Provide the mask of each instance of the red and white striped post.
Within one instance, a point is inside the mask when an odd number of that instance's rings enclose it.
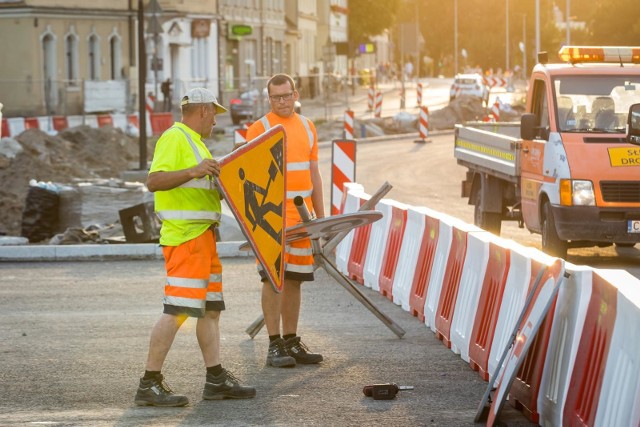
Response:
[[[146,112],[150,114],[154,112],[155,106],[155,98],[153,94],[151,93],[149,93],[146,98]]]
[[[375,111],[374,115],[377,119],[381,117],[382,103],[383,95],[382,97],[382,92],[378,91],[376,94],[375,101]]]
[[[429,140],[427,140],[429,132],[428,118],[429,112],[427,106],[420,106],[419,123],[419,139],[413,142],[422,142],[420,143],[432,142]]]
[[[333,140],[332,149],[331,186],[331,215],[336,215],[341,213],[341,207],[342,197],[344,190],[345,183],[350,183],[355,182],[356,150],[356,140]]]
[[[422,103],[423,88],[422,83],[417,83],[417,107],[421,107]]]
[[[354,111],[350,110],[345,110],[344,119],[344,138],[350,140],[354,139]]]
[[[375,98],[375,90],[372,86],[368,88],[368,111],[373,111]]]
[[[496,121],[499,121],[500,119],[500,103],[498,99],[496,99],[496,100],[492,107],[491,108],[491,113]]]

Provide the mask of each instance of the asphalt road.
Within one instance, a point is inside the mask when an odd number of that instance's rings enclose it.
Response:
[[[195,322],[189,319],[177,336],[163,371],[172,387],[190,398],[190,405],[183,408],[159,408],[137,407],[132,403],[139,377],[143,372],[150,330],[160,314],[164,274],[162,261],[133,261],[54,263],[0,263],[0,382],[3,388],[0,403],[0,425],[7,426],[126,426],[153,425],[182,426],[226,425],[315,425],[458,426],[473,425],[473,418],[487,384],[458,357],[440,343],[426,326],[376,292],[363,288],[366,295],[407,332],[401,340],[323,271],[318,272],[318,281],[305,285],[300,332],[310,349],[324,353],[325,361],[319,365],[288,369],[265,367],[268,338],[264,329],[253,340],[243,331],[259,314],[260,289],[252,258],[224,258],[225,299],[228,307],[221,319],[223,365],[258,390],[256,399],[235,401],[202,401],[201,396],[205,373],[195,335]],[[413,391],[403,391],[392,401],[373,400],[362,393],[363,385],[389,382],[416,387]],[[509,425],[529,425],[507,405]]]

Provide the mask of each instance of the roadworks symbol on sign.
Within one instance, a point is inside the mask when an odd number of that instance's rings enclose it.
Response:
[[[279,124],[220,160],[221,170],[218,180],[220,188],[227,202],[277,293],[282,290],[284,278],[284,245],[286,184],[285,179],[285,136],[283,127]]]

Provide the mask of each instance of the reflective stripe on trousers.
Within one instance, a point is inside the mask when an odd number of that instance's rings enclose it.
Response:
[[[206,301],[223,301],[222,284],[222,267],[217,253],[215,239],[213,231],[208,230],[198,237],[175,247],[171,246],[163,247],[167,276],[165,288],[164,304],[179,307],[185,307],[204,310]]]

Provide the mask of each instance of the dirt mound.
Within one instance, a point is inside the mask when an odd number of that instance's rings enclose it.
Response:
[[[22,214],[30,180],[65,184],[77,179],[104,178],[120,177],[122,172],[130,168],[131,164],[139,160],[139,143],[137,138],[132,138],[119,129],[111,127],[93,128],[85,126],[66,129],[54,137],[36,129],[27,130],[15,138],[22,148],[15,156],[7,156],[0,151],[0,204],[2,211],[0,218],[0,234],[20,235]],[[149,139],[147,151],[149,159],[152,155],[155,140]]]

